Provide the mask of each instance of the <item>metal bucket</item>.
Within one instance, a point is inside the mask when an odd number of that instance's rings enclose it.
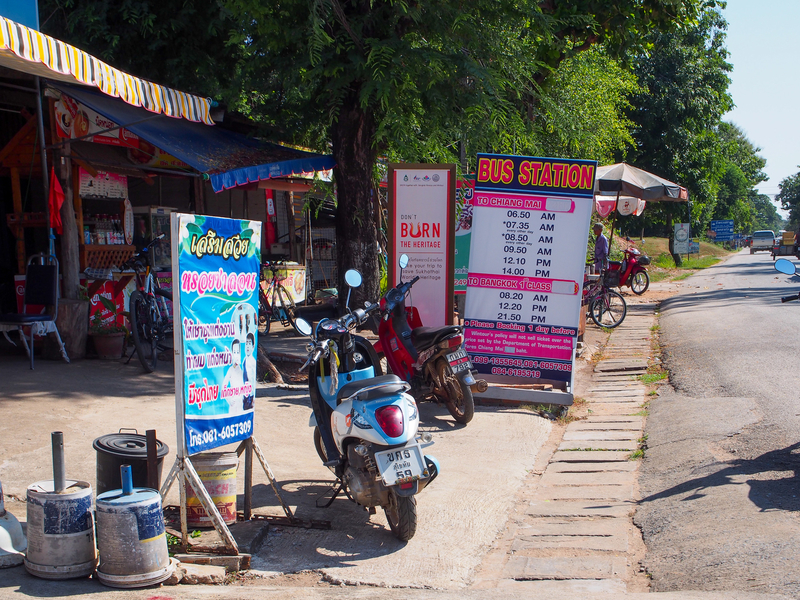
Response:
[[[96,492],[98,496],[110,490],[119,489],[120,485],[120,467],[124,464],[131,465],[134,486],[143,488],[147,486],[147,451],[146,436],[136,433],[121,432],[105,435],[93,440],[93,447],[96,451]],[[170,450],[167,445],[157,440],[157,465],[159,486],[161,480],[163,460]]]
[[[169,557],[160,494],[155,490],[144,488],[131,488],[128,494],[119,489],[110,491],[97,496],[96,503],[98,542],[100,562],[96,572],[102,584],[117,588],[137,588],[158,584],[169,578],[175,568]]]
[[[234,453],[220,453],[208,452],[192,456],[190,460],[226,524],[236,523],[236,473],[238,466],[238,456]],[[187,504],[187,524],[191,527],[213,527],[213,524],[187,480],[186,484]]]
[[[25,567],[30,574],[42,578],[55,580],[85,577],[93,573],[97,564],[94,523],[92,508],[92,489],[90,483],[79,481],[66,481],[64,492],[54,493],[54,481],[37,481],[27,489],[27,529],[28,543]]]

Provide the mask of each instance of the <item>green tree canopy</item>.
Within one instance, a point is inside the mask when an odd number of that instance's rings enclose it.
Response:
[[[788,223],[790,228],[796,229],[800,221],[800,172],[797,173],[782,180],[779,185],[780,191],[776,198],[781,204],[782,209],[789,211]]]
[[[692,222],[706,223],[714,212],[719,181],[725,170],[722,145],[717,130],[721,117],[733,107],[728,91],[730,66],[724,44],[726,22],[716,10],[707,9],[696,23],[679,31],[664,33],[656,31],[649,35],[647,51],[637,56],[633,62],[634,71],[645,91],[631,99],[634,106],[631,117],[635,124],[633,134],[637,144],[629,162],[687,187],[692,205]],[[665,223],[670,230],[673,218],[686,219],[686,207],[679,204],[659,203],[646,213],[647,221]]]

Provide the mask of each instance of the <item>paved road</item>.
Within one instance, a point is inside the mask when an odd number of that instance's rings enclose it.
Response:
[[[800,305],[780,304],[780,297],[798,291],[800,280],[776,273],[771,256],[744,252],[717,266],[688,278],[678,295],[662,303],[661,336],[672,386],[653,401],[647,427],[649,448],[641,471],[640,486],[642,501],[635,520],[641,526],[648,552],[646,562],[656,591],[686,589],[718,590],[731,589],[778,593],[800,598],[800,553],[797,542],[800,532],[797,468],[800,437],[800,403],[797,398],[800,349]]]

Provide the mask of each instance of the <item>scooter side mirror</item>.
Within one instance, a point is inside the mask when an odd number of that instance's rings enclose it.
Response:
[[[363,281],[362,274],[361,276],[360,272],[354,269],[349,269],[345,274],[345,282],[352,288],[357,288],[361,286]]]
[[[404,254],[402,254],[399,258],[398,263],[401,269],[405,269],[408,265],[409,261],[409,259],[408,255]]]
[[[295,320],[295,327],[297,331],[301,334],[305,336],[311,336],[313,331],[311,326],[305,319],[298,317]]]
[[[775,265],[774,264],[776,270],[784,274],[790,275],[794,275],[796,272],[796,266],[790,261],[786,259],[782,258],[776,260]]]

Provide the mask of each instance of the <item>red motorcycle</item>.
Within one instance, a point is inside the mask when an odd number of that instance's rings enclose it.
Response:
[[[400,258],[401,275],[399,284],[388,291],[380,301],[381,319],[378,332],[379,340],[373,347],[380,354],[385,355],[390,372],[411,383],[411,393],[418,401],[430,399],[444,404],[457,423],[466,424],[474,417],[474,404],[473,391],[482,392],[488,388],[486,381],[474,379],[473,366],[463,346],[463,329],[459,326],[424,327],[416,307],[406,307],[405,298],[418,277],[402,283],[402,269],[408,265],[408,257],[404,254]]]
[[[628,237],[626,239],[630,245],[624,252],[624,261],[609,261],[609,270],[615,270],[619,271],[619,287],[628,286],[637,295],[641,295],[647,291],[650,282],[648,273],[644,266],[651,264],[650,258],[642,253],[634,247],[632,240]]]

